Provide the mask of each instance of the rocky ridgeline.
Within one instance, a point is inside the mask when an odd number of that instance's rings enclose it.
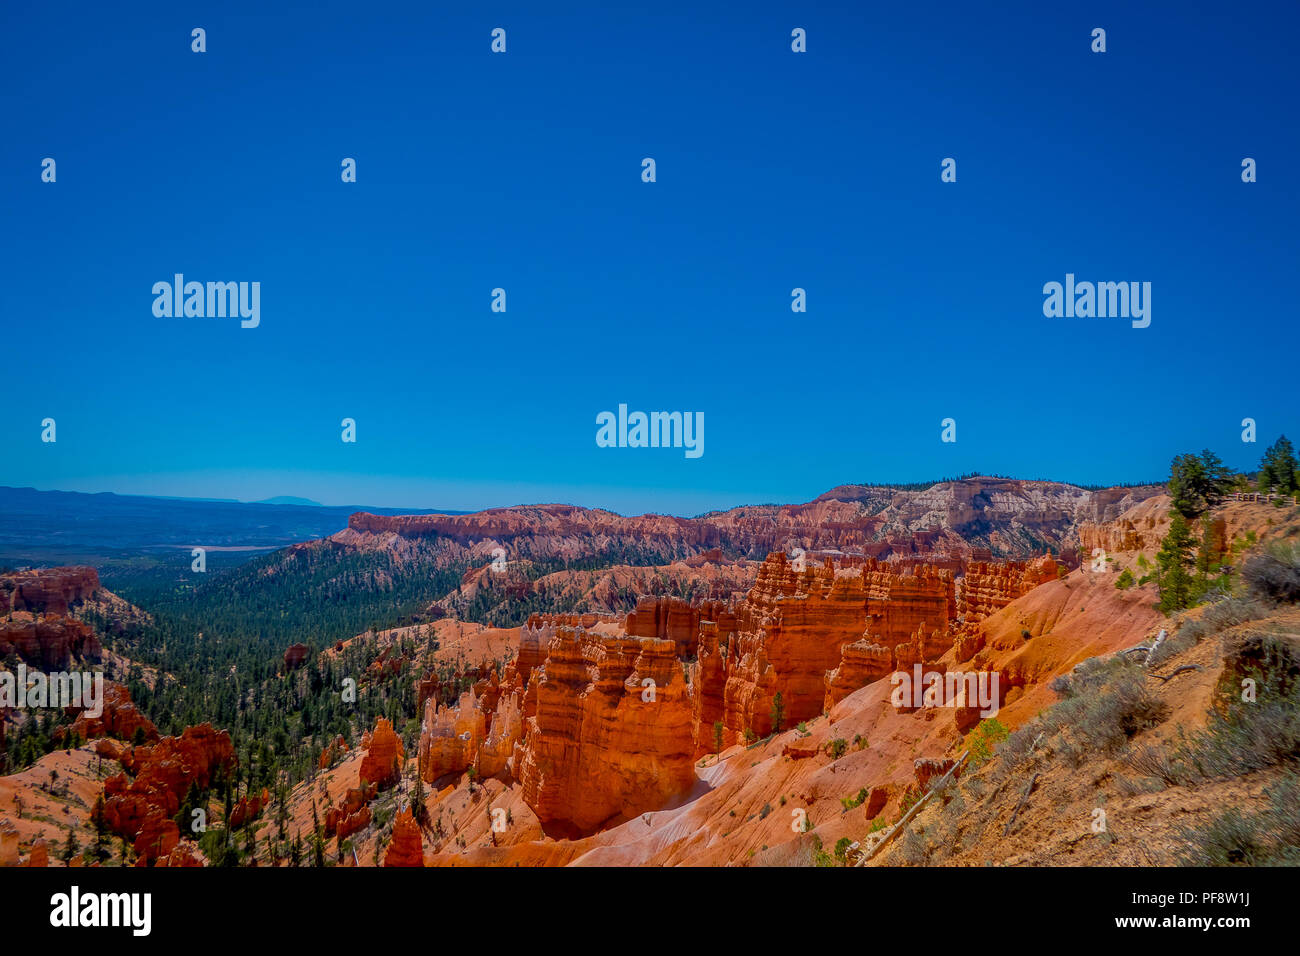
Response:
[[[72,606],[93,597],[100,588],[97,572],[92,567],[58,567],[0,574],[0,615],[21,611],[65,616]]]
[[[418,753],[419,772],[428,783],[471,769],[480,777],[513,776],[547,832],[563,835],[594,832],[608,823],[661,807],[695,785],[694,761],[716,749],[716,725],[721,724],[723,747],[770,734],[775,701],[780,694],[786,727],[817,716],[863,686],[918,663],[942,672],[938,660],[961,640],[972,643],[980,620],[1059,572],[1054,558],[1008,563],[975,562],[958,578],[948,568],[857,559],[848,568],[827,562],[798,570],[781,551],[762,562],[755,585],[742,601],[689,603],[677,598],[647,598],[622,619],[612,615],[535,615],[520,629],[519,652],[502,670],[483,677],[454,703],[440,705],[435,694],[425,701]]]
[[[621,516],[612,512],[566,505],[544,505],[494,509],[467,515],[384,516],[365,513],[352,514],[346,531],[299,548],[345,547],[430,557],[442,563],[491,561],[494,548],[505,548],[509,559],[573,559],[600,554],[636,554],[639,563],[693,560],[707,554],[758,559],[773,551],[832,553],[847,560],[872,558],[936,563],[951,570],[994,552],[1023,560],[1045,552],[1065,554],[1072,550],[1082,524],[1108,523],[1133,506],[1162,492],[1159,486],[1088,490],[1063,483],[992,478],[976,478],[940,483],[918,491],[851,485],[841,486],[806,504],[746,506],[687,519],[660,515]]]

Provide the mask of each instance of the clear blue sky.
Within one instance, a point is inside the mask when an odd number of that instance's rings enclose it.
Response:
[[[6,4],[0,15],[0,253],[3,348],[0,485],[243,498],[298,494],[328,503],[463,508],[558,500],[622,510],[691,513],[748,502],[804,501],[840,482],[921,480],[974,471],[1103,483],[1162,477],[1174,453],[1211,446],[1237,467],[1250,467],[1279,432],[1300,440],[1295,371],[1298,240],[1296,4],[1092,3],[749,5],[495,4],[473,13],[429,3]],[[180,272],[189,279],[261,281],[261,327],[242,330],[235,319],[154,318],[152,284]],[[1138,330],[1122,319],[1044,318],[1042,286],[1070,272],[1089,280],[1152,282],[1152,326]],[[679,450],[597,448],[595,416],[618,407],[704,412],[705,456],[691,461]],[[1258,419],[1260,444],[1242,444],[1240,420]],[[356,157],[359,182],[340,182],[341,158]],[[958,183],[940,183],[942,158],[957,158]],[[790,52],[791,28],[807,29],[808,53]],[[492,28],[507,29],[507,54],[489,52]],[[790,312],[792,288],[807,289],[808,314]],[[358,443],[339,441],[343,417],[357,419]],[[940,443],[942,418],[957,419],[958,442]],[[508,312],[489,311],[492,288],[507,289]],[[208,53],[189,51],[194,26],[206,28]],[[1239,164],[1256,158],[1259,182],[1242,184]],[[39,441],[44,417],[57,419],[57,444]],[[57,183],[39,181],[44,157],[57,159]],[[645,156],[657,159],[657,183],[640,182]],[[1089,51],[1096,26],[1107,29],[1107,53]]]

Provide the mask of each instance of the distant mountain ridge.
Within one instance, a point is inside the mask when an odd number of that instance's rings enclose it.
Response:
[[[119,554],[197,547],[233,549],[273,549],[329,535],[346,526],[349,515],[359,510],[353,506],[324,506],[299,498],[277,498],[262,502],[155,497],[40,490],[0,486],[0,563],[78,563],[97,554]],[[372,509],[378,513],[412,513],[401,509]]]
[[[603,510],[556,504],[507,507],[466,514],[385,515],[363,512],[350,516],[347,529],[331,536],[319,546],[415,552],[443,563],[490,560],[494,548],[505,547],[508,558],[577,560],[602,554],[633,556],[641,563],[659,563],[717,550],[727,557],[761,559],[770,551],[836,552],[880,559],[947,558],[956,562],[986,555],[1023,559],[1049,551],[1059,554],[1077,546],[1079,525],[1109,521],[1132,506],[1164,491],[1160,484],[1091,490],[1059,482],[976,477],[937,483],[917,490],[851,485],[840,486],[805,504],[744,506],[691,518],[648,514],[627,517]]]

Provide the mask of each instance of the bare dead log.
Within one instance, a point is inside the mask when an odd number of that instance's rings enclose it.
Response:
[[[1167,682],[1174,677],[1181,673],[1194,670],[1198,671],[1202,669],[1199,665],[1191,664],[1187,664],[1179,667],[1167,675],[1152,674],[1151,676],[1158,678],[1163,682]]]
[[[1015,808],[1003,831],[1003,837],[1007,836],[1019,813],[1026,803],[1041,773],[1036,772],[1031,779],[1022,796],[1019,802]]]
[[[1165,640],[1167,636],[1167,630],[1162,628],[1156,639],[1150,647],[1150,650],[1146,658],[1144,666],[1149,668],[1152,664],[1156,652]]]
[[[882,849],[904,830],[906,826],[934,796],[938,792],[943,788],[961,767],[969,755],[969,751],[965,751],[957,761],[930,789],[884,836],[880,841],[863,853],[855,865],[861,866],[880,853]]]

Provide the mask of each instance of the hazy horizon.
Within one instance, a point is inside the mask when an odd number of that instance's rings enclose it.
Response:
[[[269,504],[274,506],[336,508],[374,508],[415,512],[448,513],[469,513],[502,508],[565,505],[610,511],[625,516],[657,514],[688,518],[739,507],[806,504],[835,488],[849,485],[889,488],[905,485],[934,485],[956,480],[982,479],[1053,483],[1083,488],[1139,487],[1165,483],[1165,478],[1147,481],[1121,481],[1107,484],[1083,483],[1053,478],[995,475],[984,471],[968,475],[940,477],[916,481],[844,481],[825,484],[822,489],[806,498],[785,501],[773,499],[736,500],[731,503],[689,512],[674,512],[653,509],[625,510],[579,500],[555,499],[530,499],[488,504],[478,507],[459,507],[444,503],[364,500],[324,501],[312,496],[280,492],[253,498],[238,498],[227,495],[124,491],[115,489],[49,488],[0,484],[0,490],[32,490],[39,493],[110,494],[125,497],[141,497],[169,500],[240,504]],[[300,501],[271,501],[275,498],[294,498]]]

